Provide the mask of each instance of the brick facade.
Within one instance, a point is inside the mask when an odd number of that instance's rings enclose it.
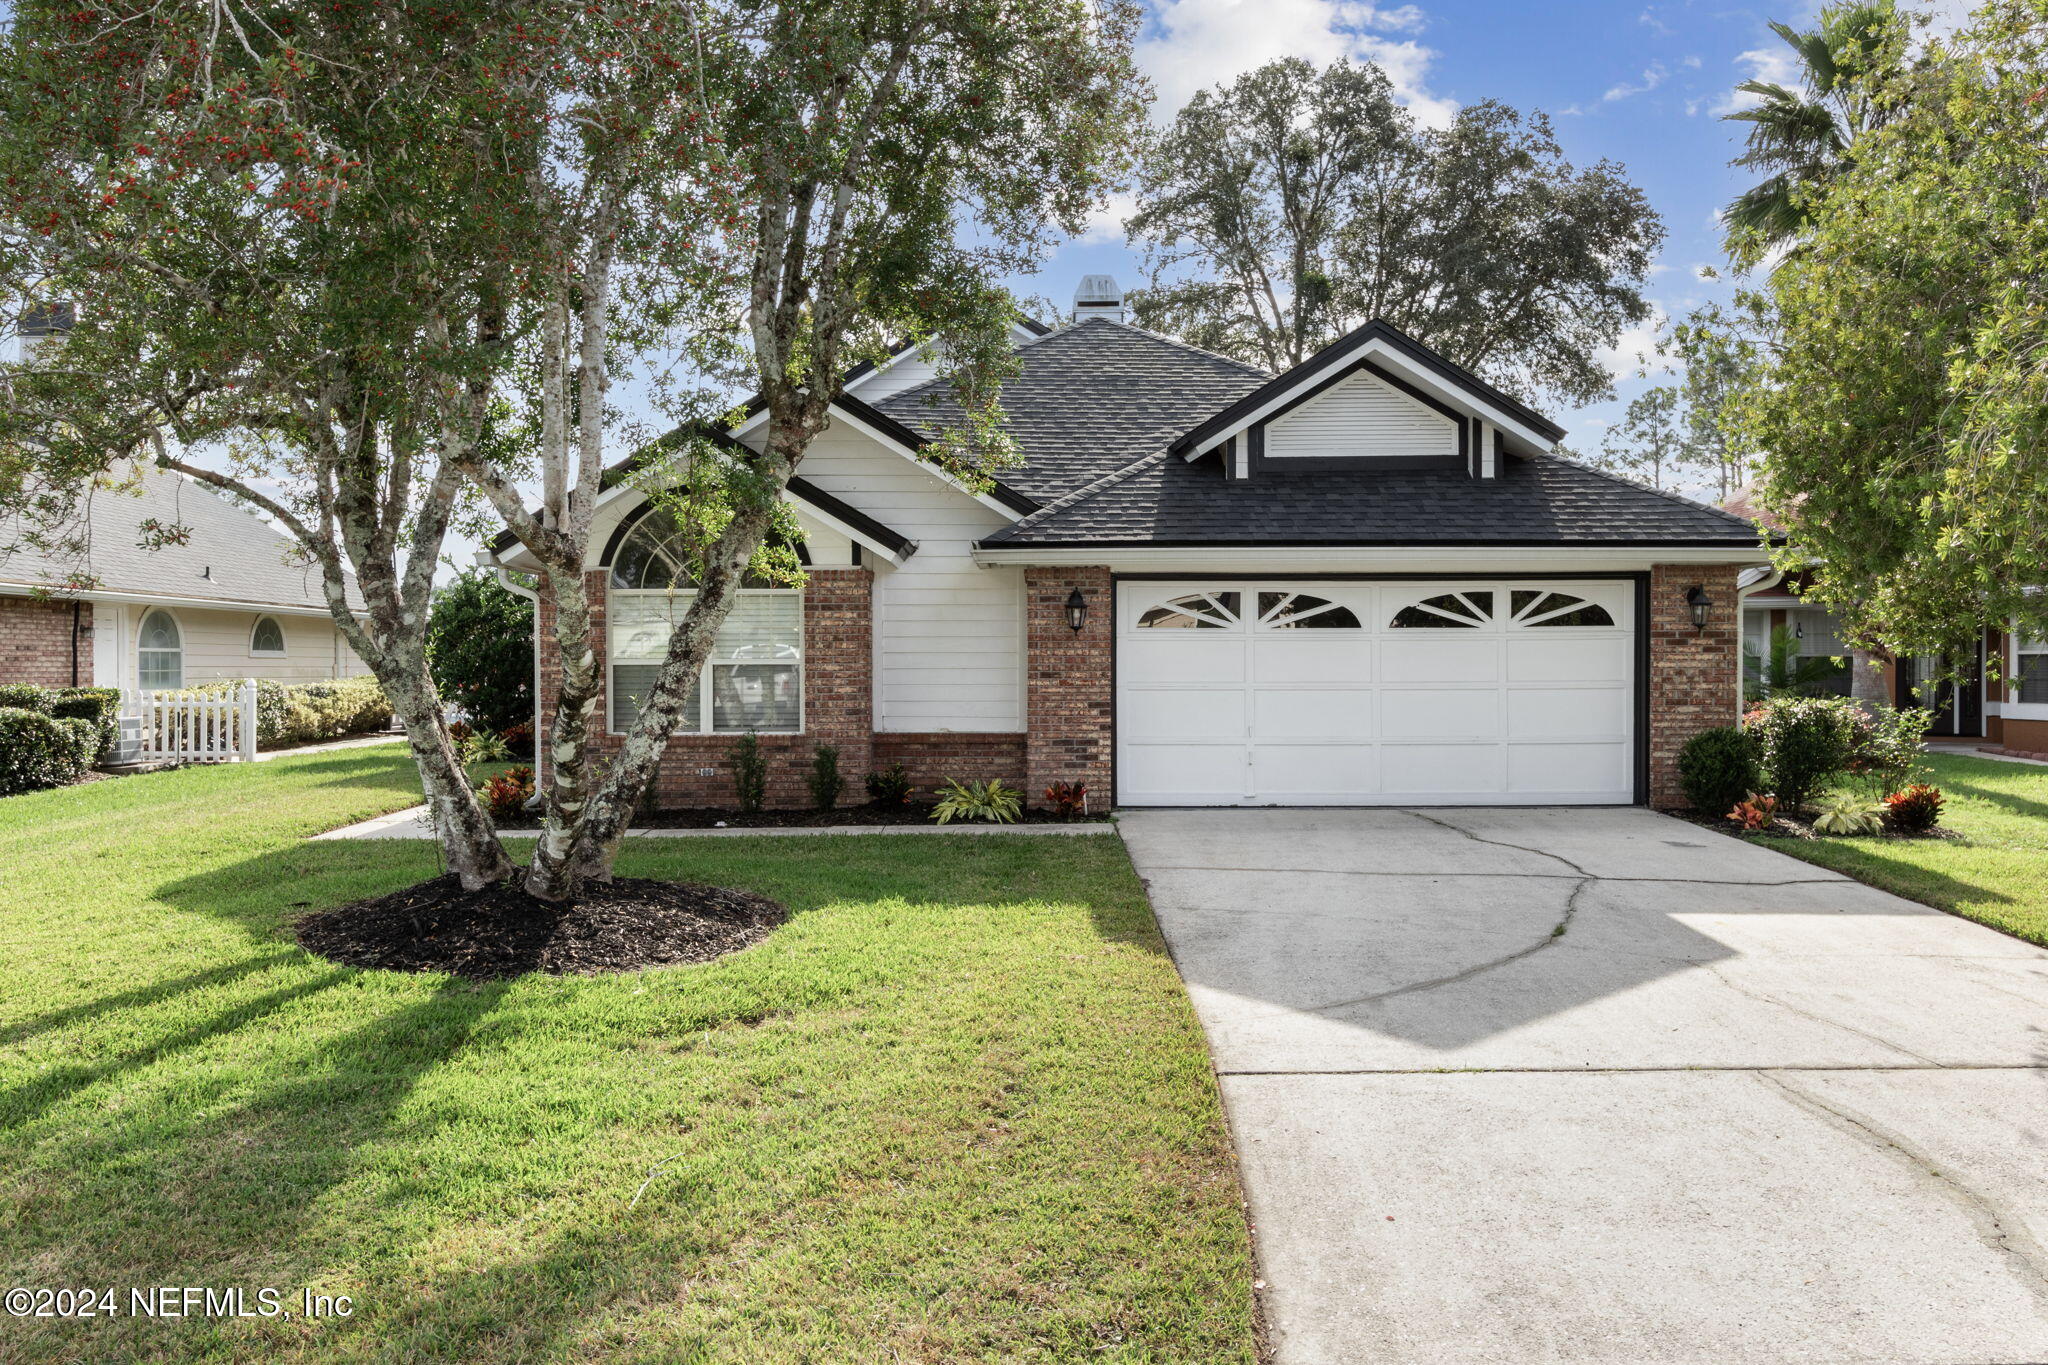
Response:
[[[772,808],[804,808],[812,804],[806,782],[816,745],[837,746],[840,772],[847,784],[841,804],[864,802],[863,779],[873,766],[872,693],[871,573],[870,569],[810,569],[804,597],[804,734],[760,737],[768,762],[767,804]],[[727,757],[736,735],[674,735],[669,741],[646,800],[657,807],[732,806],[736,802]],[[542,649],[541,694],[543,717],[551,720],[559,689],[559,669],[552,661],[552,613],[544,596],[540,604]],[[602,670],[606,646],[604,573],[595,571],[587,577],[593,606],[592,646]],[[591,746],[598,755],[616,754],[621,738],[601,730]],[[597,716],[601,725],[608,714],[601,701]]]
[[[1054,781],[1079,781],[1088,785],[1090,809],[1101,809],[1112,798],[1113,724],[1114,709],[1112,647],[1115,625],[1112,577],[1108,567],[1026,569],[1027,652],[1026,798],[1032,804],[1042,804],[1042,791]],[[1088,608],[1084,628],[1076,633],[1066,622],[1066,603],[1078,587]]]
[[[93,604],[65,601],[42,601],[23,596],[0,595],[0,682],[60,687],[92,682],[92,646]],[[79,638],[74,642],[74,607],[78,614]],[[74,644],[77,651],[74,679]]]
[[[1649,586],[1649,801],[1655,808],[1687,805],[1677,778],[1677,756],[1688,739],[1704,730],[1734,724],[1739,716],[1741,692],[1741,615],[1737,587],[1738,569],[1728,565],[1654,565]],[[1699,585],[1713,602],[1705,629],[1695,628],[1685,599],[1689,587]]]
[[[928,792],[947,779],[970,780],[997,779],[1012,787],[1024,789],[1027,768],[1026,737],[1022,732],[883,732],[873,736],[873,762],[876,770],[901,761],[918,790]]]

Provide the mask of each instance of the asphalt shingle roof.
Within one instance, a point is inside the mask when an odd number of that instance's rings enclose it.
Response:
[[[1001,471],[998,481],[1042,505],[1072,493],[1161,448],[1206,418],[1267,383],[1266,371],[1109,319],[1091,318],[1051,333],[1019,349],[1020,373],[1003,386],[1002,403],[1011,433],[1027,462]],[[936,380],[885,398],[873,406],[930,439],[963,417],[948,381]]]
[[[1459,469],[1261,473],[1251,481],[1226,482],[1214,456],[1191,463],[1162,449],[986,538],[989,546],[1037,546],[1070,544],[1155,545],[1585,544],[1648,543],[1756,545],[1759,533],[1751,522],[1675,495],[1655,491],[1554,456],[1507,457],[1496,480],[1478,480]]]
[[[31,586],[56,584],[75,572],[94,576],[100,590],[273,606],[327,608],[319,568],[294,560],[295,542],[261,518],[175,472],[144,465],[136,489],[94,489],[84,521],[56,528],[56,539],[85,541],[82,551],[40,549],[22,542],[22,526],[0,520],[0,582]],[[165,526],[183,525],[191,531],[187,543],[152,550],[139,547],[141,522],[151,517]],[[347,592],[352,606],[361,603],[352,578]]]

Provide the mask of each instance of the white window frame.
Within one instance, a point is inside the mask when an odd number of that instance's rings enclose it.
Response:
[[[2012,641],[2012,667],[2010,681],[2009,699],[2004,714],[2011,715],[2014,706],[2039,707],[2048,713],[2048,699],[2028,701],[2023,699],[2021,690],[2026,659],[2030,657],[2048,658],[2048,637],[2031,637],[2016,627],[2009,634]]]
[[[714,711],[713,671],[720,667],[744,666],[744,661],[710,659],[701,668],[697,684],[698,715],[694,727],[677,726],[670,735],[725,736],[735,738],[748,731],[738,730],[721,731],[713,729]],[[797,723],[795,729],[754,731],[763,736],[799,736],[806,733],[807,705],[808,649],[801,647],[794,663],[797,676]],[[658,598],[674,600],[684,612],[695,595],[695,589],[627,589],[612,587],[607,590],[607,623],[610,617],[610,603],[633,598]],[[616,667],[607,633],[604,711],[606,732],[617,736],[626,732],[615,727]],[[803,590],[799,588],[740,588],[740,597],[782,596],[795,598],[798,604],[798,629],[801,636],[805,623]]]
[[[184,637],[185,633],[183,622],[168,608],[159,606],[145,609],[136,624],[136,676],[138,689],[145,691],[180,691],[186,686]],[[146,648],[142,642],[150,617],[160,613],[170,621],[177,634],[177,682],[168,686],[148,683],[143,678],[142,657],[144,653],[165,653],[170,651]]]
[[[288,658],[288,638],[280,620],[274,616],[260,615],[251,622],[248,651],[250,657],[265,658]],[[267,622],[273,625],[277,628],[280,645],[276,650],[259,649],[256,645],[256,633]]]

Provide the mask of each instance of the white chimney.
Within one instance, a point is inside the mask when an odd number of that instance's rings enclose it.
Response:
[[[1123,293],[1113,276],[1105,274],[1091,274],[1083,277],[1074,297],[1074,321],[1078,323],[1094,317],[1103,317],[1118,322],[1126,321]]]

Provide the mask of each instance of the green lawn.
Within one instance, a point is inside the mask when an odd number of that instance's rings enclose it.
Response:
[[[411,803],[418,791],[395,747],[122,779],[0,802],[0,1285],[125,1287],[130,1285],[233,1286],[352,1295],[349,1320],[0,1322],[0,1361],[609,1361],[620,1362],[1251,1361],[1254,1357],[1250,1248],[1200,1033],[1116,838],[901,837],[634,841],[620,870],[741,885],[787,901],[795,918],[766,943],[713,964],[601,979],[532,978],[492,985],[341,969],[291,944],[287,918],[435,874],[433,847],[395,842],[307,844],[304,835]]]
[[[1761,838],[1758,842],[1899,894],[2048,947],[2048,768],[1945,754],[1929,756],[1930,781],[1944,792],[1943,824],[1963,837],[1956,840],[1907,841],[1870,838]]]

